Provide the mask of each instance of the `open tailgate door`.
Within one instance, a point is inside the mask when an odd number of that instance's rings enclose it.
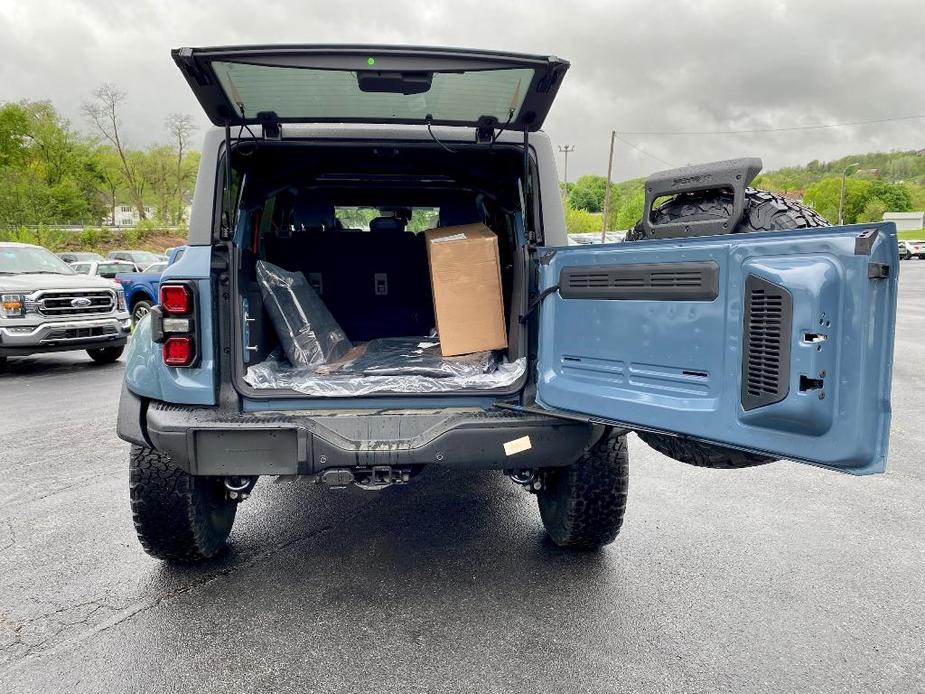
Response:
[[[583,416],[631,428],[657,431],[857,474],[884,471],[890,426],[890,393],[899,262],[894,224],[877,224],[698,237],[551,249],[540,262],[539,290],[548,293],[540,308],[537,404],[555,413]]]
[[[175,49],[171,53],[210,120],[217,125],[276,123],[372,123],[477,126],[507,125],[511,129],[536,131],[541,127],[570,63],[555,57],[460,49],[382,46],[332,45],[281,45]]]

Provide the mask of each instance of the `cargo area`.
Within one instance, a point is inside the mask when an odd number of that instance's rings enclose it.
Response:
[[[526,274],[521,188],[524,166],[523,149],[514,145],[454,144],[450,152],[440,143],[269,143],[239,146],[234,159],[238,203],[234,236],[238,388],[257,398],[283,394],[319,397],[446,393],[516,393],[526,380],[525,333],[518,318],[525,312]]]

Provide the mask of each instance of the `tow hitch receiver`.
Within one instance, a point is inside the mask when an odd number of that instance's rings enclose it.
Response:
[[[352,483],[363,490],[377,491],[393,485],[408,483],[411,476],[411,470],[406,468],[394,468],[390,466],[374,466],[367,468],[350,469],[346,468],[330,468],[321,473],[318,481],[332,489],[345,488]]]

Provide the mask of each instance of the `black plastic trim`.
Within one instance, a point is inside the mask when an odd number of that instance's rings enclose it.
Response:
[[[791,294],[786,288],[750,273],[745,283],[743,333],[743,347],[741,377],[741,405],[746,411],[783,401],[789,393],[791,340],[793,316],[793,300]]]
[[[117,434],[122,440],[139,445],[146,446],[151,445],[145,433],[144,412],[145,414],[144,400],[139,396],[128,389],[127,385],[123,382],[122,390],[120,396],[116,428]]]
[[[646,178],[644,215],[641,222],[648,238],[656,239],[724,234],[732,231],[741,220],[745,205],[745,189],[762,168],[761,158],[750,157],[702,164],[658,172]],[[656,224],[652,223],[652,208],[657,199],[664,196],[706,190],[729,190],[733,192],[733,208],[729,218],[692,221],[684,220]]]
[[[194,475],[314,474],[328,468],[379,465],[401,466],[431,464],[467,469],[507,469],[513,466],[529,468],[568,465],[579,457],[591,439],[593,426],[584,422],[572,422],[542,414],[475,411],[411,414],[405,410],[359,414],[316,414],[297,412],[227,413],[217,408],[181,406],[152,402],[146,413],[147,430],[154,447],[170,455],[173,462]],[[505,455],[504,443],[529,435],[531,447],[512,455]]]
[[[858,235],[855,239],[855,247],[854,251],[855,255],[870,255],[873,247],[879,234],[879,229],[875,228],[865,230]]]
[[[689,262],[613,265],[566,266],[561,269],[559,279],[559,293],[563,299],[638,300],[671,301],[713,301],[719,296],[719,265],[714,261],[693,261]]]
[[[42,344],[7,347],[0,345],[0,356],[19,357],[45,353],[75,351],[83,351],[91,349],[104,348],[123,346],[127,343],[127,336],[115,336],[86,338],[86,342],[75,339],[59,344]]]

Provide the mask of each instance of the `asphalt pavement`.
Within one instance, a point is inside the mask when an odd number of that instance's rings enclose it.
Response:
[[[263,480],[241,507],[226,556],[201,568],[172,568],[145,555],[136,541],[128,505],[127,446],[115,437],[114,424],[123,365],[95,366],[82,352],[12,360],[0,380],[0,692],[363,692],[858,691],[908,692],[925,690],[925,261],[902,262],[889,469],[886,475],[856,478],[788,462],[735,471],[703,470],[670,461],[632,437],[630,498],[624,529],[617,542],[598,554],[571,554],[545,541],[534,499],[498,473],[469,474],[430,470],[409,486],[376,493],[325,490],[306,481],[281,484]]]

